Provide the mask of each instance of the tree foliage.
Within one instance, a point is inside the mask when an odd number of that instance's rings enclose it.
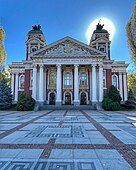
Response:
[[[24,93],[23,93],[19,95],[19,97],[16,108],[17,108],[18,111],[29,111],[34,109],[35,104],[35,100],[30,96]]]
[[[133,61],[136,63],[136,4],[135,2],[134,9],[132,16],[128,22],[127,26],[126,27],[127,34],[128,40],[128,44],[131,51]]]
[[[118,90],[117,89],[117,88],[112,85],[108,90],[105,96],[104,97],[103,101],[102,102],[102,106],[104,110],[115,111],[115,110],[119,110],[120,108],[121,97]]]
[[[130,91],[131,89],[136,99],[136,73],[131,73],[133,74],[128,74],[128,79],[127,77],[128,83],[128,88]]]

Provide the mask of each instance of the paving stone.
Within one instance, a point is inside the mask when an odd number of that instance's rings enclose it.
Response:
[[[47,169],[52,170],[92,170],[113,170],[122,169],[126,170],[131,169],[136,169],[136,132],[136,128],[134,125],[136,122],[136,112],[111,112],[88,110],[84,111],[74,110],[64,111],[66,110],[56,110],[50,113],[50,111],[26,112],[0,112],[0,169],[10,170],[13,169],[27,170],[25,169],[36,170],[43,170]]]
[[[73,150],[71,149],[53,149],[51,153],[49,158],[50,158],[53,159],[51,158],[58,159],[73,159]]]

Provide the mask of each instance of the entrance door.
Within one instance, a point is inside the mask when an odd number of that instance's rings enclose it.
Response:
[[[87,100],[86,93],[84,92],[81,93],[81,97],[80,104],[82,105],[86,105],[87,104],[86,101]]]
[[[55,105],[55,93],[50,93],[49,100],[49,104],[51,105]]]
[[[71,105],[71,95],[68,91],[65,95],[65,105]]]

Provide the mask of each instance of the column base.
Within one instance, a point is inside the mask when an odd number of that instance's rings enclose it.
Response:
[[[80,105],[80,101],[79,100],[75,100],[74,102],[74,106],[79,106]]]
[[[97,100],[95,101],[93,101],[91,102],[93,106],[97,106],[95,105],[99,103],[98,102]]]
[[[61,106],[62,105],[62,101],[56,101],[56,105],[55,103],[56,106]]]
[[[44,101],[36,101],[36,102],[39,106],[43,106],[44,105]]]

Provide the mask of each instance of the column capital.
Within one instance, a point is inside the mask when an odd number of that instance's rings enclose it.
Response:
[[[123,75],[127,75],[127,72],[123,72]]]
[[[101,63],[97,65],[102,68],[103,66],[103,64]]]
[[[61,64],[58,64],[56,65],[58,69],[59,68],[61,67]]]
[[[15,72],[14,74],[19,75],[19,72]]]
[[[119,72],[119,75],[122,75],[123,72]]]
[[[79,67],[79,65],[78,64],[74,64],[74,67]]]
[[[98,65],[96,63],[92,63],[91,66],[92,67],[96,67]]]
[[[34,63],[32,66],[34,68],[38,67],[36,66],[38,65]]]
[[[44,67],[44,64],[39,64],[39,67],[42,68]]]

